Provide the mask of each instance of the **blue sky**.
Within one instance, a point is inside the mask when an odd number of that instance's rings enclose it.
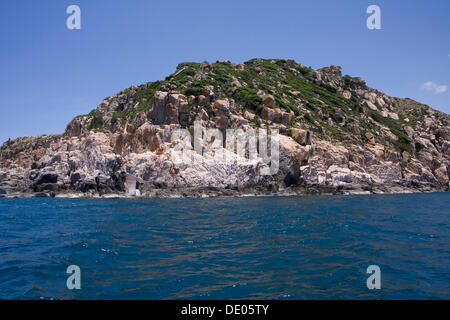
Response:
[[[450,86],[450,0],[415,1],[399,0],[394,1],[288,0],[266,1],[262,0],[194,1],[173,0],[169,1],[133,0],[1,0],[0,5],[0,143],[19,136],[62,133],[67,123],[76,115],[88,113],[104,98],[132,85],[162,79],[174,71],[178,63],[186,61],[212,61],[229,59],[234,63],[240,63],[256,57],[267,58],[292,58],[308,66],[318,68],[333,64],[342,66],[344,74],[363,77],[370,86],[394,96],[412,98],[450,114],[450,89],[444,90]],[[66,8],[73,3],[81,7],[82,30],[68,30],[66,26]],[[382,30],[368,30],[366,26],[366,9],[373,3],[381,8]]]

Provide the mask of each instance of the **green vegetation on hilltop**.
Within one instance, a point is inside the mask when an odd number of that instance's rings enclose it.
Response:
[[[258,125],[264,122],[262,115],[262,94],[274,95],[275,107],[287,112],[293,112],[296,118],[293,126],[312,130],[317,137],[333,141],[349,141],[362,145],[368,143],[364,133],[370,132],[378,136],[381,132],[382,127],[386,127],[398,138],[390,142],[397,150],[411,152],[415,149],[420,151],[420,146],[415,144],[403,130],[406,125],[413,127],[422,126],[430,108],[409,99],[394,99],[390,109],[397,113],[399,119],[395,120],[381,113],[381,107],[377,104],[378,111],[366,108],[362,95],[349,94],[351,92],[368,90],[363,79],[340,74],[340,68],[332,67],[316,70],[304,66],[291,60],[277,59],[253,59],[239,65],[219,61],[214,63],[197,63],[185,62],[178,65],[175,72],[164,80],[129,88],[110,98],[109,103],[117,103],[114,113],[107,121],[100,112],[94,110],[87,117],[89,121],[89,130],[102,130],[107,129],[119,121],[123,124],[144,113],[147,114],[152,108],[155,92],[159,90],[177,92],[194,97],[196,102],[203,93],[206,86],[213,90],[215,99],[226,98],[233,99],[237,105],[256,114],[253,122]],[[120,101],[125,96],[126,104]],[[326,76],[326,82],[320,78]]]
[[[233,97],[237,103],[241,105],[246,109],[248,109],[259,114],[261,113],[262,105],[262,98],[257,94],[257,90],[252,88],[246,87],[241,87],[237,88],[233,95]]]

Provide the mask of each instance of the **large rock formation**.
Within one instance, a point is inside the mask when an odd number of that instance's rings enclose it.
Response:
[[[409,99],[394,98],[366,86],[364,79],[341,75],[341,67],[331,66],[316,71],[291,60],[272,60],[254,59],[239,66],[224,61],[210,64],[181,63],[176,72],[165,80],[132,87],[104,100],[88,115],[76,117],[62,135],[21,138],[4,143],[0,150],[0,197],[33,195],[70,196],[115,196],[234,195],[284,192],[289,193],[328,193],[403,192],[449,190],[450,133],[449,116]],[[270,166],[263,156],[250,157],[249,147],[243,154],[226,147],[227,129],[235,129],[243,132],[279,130],[279,166],[273,174],[260,174]],[[180,160],[180,147],[194,146],[194,123],[202,124],[203,130],[216,129],[216,135],[197,141],[205,153],[192,152],[189,158]],[[188,143],[181,137],[173,134],[187,128]],[[220,160],[225,155],[228,161]]]

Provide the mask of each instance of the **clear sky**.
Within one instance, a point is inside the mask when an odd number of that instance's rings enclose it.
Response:
[[[186,61],[204,62],[229,59],[236,64],[255,58],[291,58],[308,66],[318,68],[333,64],[342,66],[344,74],[363,77],[369,85],[393,96],[412,98],[450,114],[450,0],[413,1],[409,0],[382,1],[342,0],[238,0],[216,1],[176,0],[165,1],[140,0],[0,0],[0,143],[19,136],[62,133],[67,123],[76,115],[89,113],[104,98],[130,86],[164,78],[175,70],[178,63]],[[81,30],[68,30],[66,8],[73,3],[81,7]],[[373,3],[381,8],[381,30],[367,30],[367,7]]]

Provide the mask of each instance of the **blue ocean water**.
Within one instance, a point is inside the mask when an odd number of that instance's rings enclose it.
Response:
[[[450,193],[445,193],[404,195],[267,197],[186,199],[132,200],[104,199],[0,199],[0,299],[366,299],[450,299]],[[373,263],[381,268],[381,290],[368,290],[366,268]],[[78,265],[81,269],[81,290],[69,290],[66,286],[68,265]]]

